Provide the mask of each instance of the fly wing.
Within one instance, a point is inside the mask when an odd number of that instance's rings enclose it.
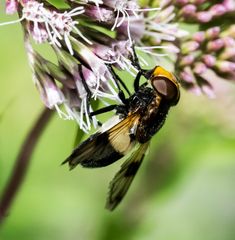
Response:
[[[63,163],[69,163],[70,169],[72,169],[80,164],[84,167],[88,167],[92,168],[97,167],[103,167],[113,163],[123,157],[135,144],[135,140],[132,136],[131,133],[136,130],[139,118],[138,114],[132,114],[104,132],[98,132],[79,145],[72,153]]]
[[[135,175],[139,168],[145,155],[145,153],[149,145],[149,141],[145,143],[140,145],[137,150],[133,152],[131,156],[126,160],[119,171],[111,182],[110,185],[110,189],[108,197],[106,203],[106,208],[110,210],[111,211],[115,209],[116,207],[121,201],[127,192],[133,180]]]

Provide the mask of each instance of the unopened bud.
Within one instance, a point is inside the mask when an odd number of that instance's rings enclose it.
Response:
[[[235,39],[231,37],[226,37],[222,38],[222,39],[226,48],[227,47],[235,48]]]
[[[216,97],[216,96],[212,87],[210,84],[203,84],[201,87],[202,90],[204,94],[205,94],[210,98],[212,99]]]
[[[218,39],[208,42],[207,46],[207,50],[211,52],[217,51],[224,47],[224,43],[222,39]]]
[[[228,60],[230,59],[235,61],[235,47],[230,47],[232,48],[226,47],[223,52],[219,55],[219,59],[224,60]]]
[[[216,27],[209,28],[206,32],[206,37],[209,39],[214,39],[218,37],[220,33],[220,27],[216,26]]]
[[[198,96],[202,94],[201,88],[197,85],[193,85],[190,89],[189,87],[189,91],[190,91],[196,95]]]
[[[228,37],[226,36],[231,37],[235,39],[235,24],[234,24],[230,26],[227,30],[222,32],[221,35],[221,37]]]
[[[189,53],[198,49],[200,45],[198,42],[194,41],[188,41],[190,42],[183,43],[182,46],[182,52],[183,54],[188,53]]]
[[[235,1],[233,0],[224,0],[222,4],[223,4],[226,9],[226,10],[230,12],[235,11]]]
[[[211,13],[208,11],[200,11],[202,12],[197,12],[196,14],[196,18],[199,22],[203,23],[207,23],[207,22],[211,21],[212,17],[213,17]]]
[[[196,65],[195,66],[194,69],[193,69],[196,74],[200,75],[204,73],[209,69],[207,67],[204,63],[198,62],[194,64]]]
[[[197,9],[195,5],[191,4],[189,4],[185,6],[181,9],[181,14],[185,17],[193,17],[195,14]]]
[[[210,67],[214,66],[216,61],[216,57],[212,55],[207,54],[202,57],[204,63],[209,67]]]
[[[216,64],[217,69],[221,72],[227,73],[230,72],[234,72],[235,70],[235,64],[234,62],[226,61],[218,61]]]
[[[224,5],[220,4],[216,4],[212,6],[209,10],[212,15],[217,17],[222,15],[226,13],[227,11]]]
[[[180,64],[182,66],[191,65],[195,59],[196,58],[192,55],[187,55],[185,56],[181,59]]]
[[[206,37],[205,32],[201,31],[200,32],[196,32],[193,36],[192,38],[193,40],[199,42],[197,43],[202,43],[205,39]]]
[[[187,83],[194,83],[196,82],[195,77],[190,67],[185,67],[180,73],[180,78]]]

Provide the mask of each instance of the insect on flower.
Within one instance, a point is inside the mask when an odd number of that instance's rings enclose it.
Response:
[[[120,96],[123,104],[117,105],[112,105],[95,111],[90,115],[97,115],[115,109],[117,115],[102,125],[100,129],[79,145],[63,163],[68,163],[71,170],[79,164],[85,167],[90,168],[103,167],[111,164],[129,154],[129,156],[113,179],[110,184],[110,189],[106,204],[106,209],[113,210],[119,204],[125,195],[135,175],[141,164],[149,145],[151,139],[154,134],[158,132],[163,125],[170,107],[178,103],[180,96],[179,84],[175,76],[160,66],[156,66],[151,70],[142,70],[137,62],[139,71],[134,82],[135,93],[126,99],[122,93]],[[140,86],[140,79],[142,75],[148,80]],[[138,57],[135,57],[135,63]]]

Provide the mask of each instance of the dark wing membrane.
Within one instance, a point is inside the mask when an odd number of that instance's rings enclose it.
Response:
[[[127,192],[132,182],[134,177],[140,166],[144,157],[149,144],[149,142],[140,145],[137,150],[132,153],[130,157],[126,160],[119,171],[111,182],[110,185],[110,189],[106,204],[106,208],[112,211],[116,208],[116,207],[121,201]]]
[[[132,114],[111,128],[106,131],[102,133],[97,133],[93,135],[85,141],[78,146],[73,152],[63,163],[63,164],[68,162],[71,169],[73,169],[76,165],[80,164],[84,167],[88,167],[92,168],[97,167],[103,167],[113,163],[123,157],[135,144],[135,140],[131,137],[130,133],[130,129],[135,130],[138,124],[139,116],[135,114]]]

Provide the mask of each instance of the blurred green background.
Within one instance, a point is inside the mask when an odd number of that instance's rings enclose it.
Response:
[[[78,168],[70,172],[66,166],[60,166],[61,162],[66,158],[71,151],[76,133],[76,123],[59,119],[58,115],[53,116],[34,153],[28,173],[20,191],[15,200],[9,215],[0,230],[0,240],[22,239],[27,240],[63,240],[67,239],[96,240],[117,239],[140,240],[144,239],[173,240],[235,240],[235,103],[235,84],[220,80],[214,83],[217,98],[212,100],[183,91],[179,105],[171,110],[165,125],[161,131],[153,139],[149,153],[138,173],[125,199],[117,209],[111,213],[104,209],[104,205],[109,182],[122,163],[118,162],[111,166],[100,169],[86,169]],[[1,83],[0,110],[0,192],[4,188],[12,169],[14,162],[23,140],[42,108],[42,104],[38,94],[32,82],[31,75],[23,45],[22,33],[19,24],[0,27],[0,79]],[[16,16],[5,16],[1,5],[0,22],[12,20]]]

